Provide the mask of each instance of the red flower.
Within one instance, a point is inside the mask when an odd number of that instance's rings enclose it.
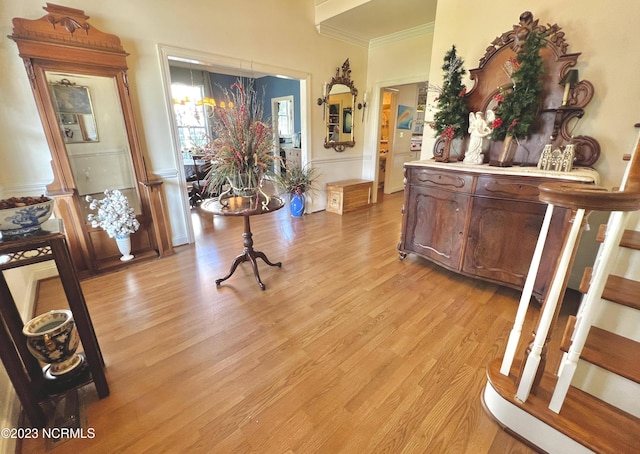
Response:
[[[451,126],[449,126],[442,132],[441,137],[451,140],[454,138],[454,128]]]
[[[493,100],[499,103],[503,102],[504,100],[504,98],[501,93],[497,93],[499,94],[494,95]]]
[[[460,97],[464,97],[466,94],[466,87],[463,87],[463,88],[458,95]]]
[[[509,131],[513,131],[513,130],[516,126],[519,121],[519,118],[515,118],[512,122],[508,128]]]
[[[502,125],[503,121],[501,118],[497,118],[492,122],[490,123],[490,127],[496,129],[494,128],[498,128]]]

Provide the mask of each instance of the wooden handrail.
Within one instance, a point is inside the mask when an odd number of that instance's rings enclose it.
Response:
[[[640,191],[609,191],[605,188],[594,186],[590,186],[573,183],[544,183],[539,186],[539,199],[549,204],[574,209],[584,209],[588,211],[603,211],[607,212],[618,211],[631,211],[640,210]]]

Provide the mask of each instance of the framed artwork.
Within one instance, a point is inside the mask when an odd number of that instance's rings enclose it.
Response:
[[[348,108],[344,108],[342,118],[343,118],[342,131],[343,133],[347,134],[351,134],[352,130],[353,123],[353,119],[352,108],[350,107]]]
[[[75,85],[64,79],[59,83],[50,84],[54,97],[56,111],[59,113],[74,114],[93,114],[91,100],[88,87]]]
[[[404,130],[412,130],[412,125],[414,113],[414,109],[411,107],[403,105],[399,105],[398,108],[397,120],[397,124],[396,128]]]

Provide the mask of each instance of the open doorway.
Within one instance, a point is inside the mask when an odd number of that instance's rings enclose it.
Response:
[[[193,222],[191,216],[192,207],[189,198],[189,193],[183,157],[183,142],[180,137],[171,89],[172,80],[171,67],[180,66],[200,71],[208,75],[211,93],[215,93],[215,88],[218,83],[212,75],[218,75],[227,77],[234,81],[239,77],[246,77],[254,80],[259,91],[264,87],[265,113],[271,118],[270,99],[286,96],[294,96],[294,131],[301,139],[301,159],[306,163],[308,159],[308,152],[305,146],[309,114],[307,110],[309,105],[307,89],[311,75],[299,71],[273,67],[268,65],[188,50],[159,45],[163,75],[163,83],[168,103],[167,107],[172,125],[171,132],[176,164],[176,183],[181,195],[179,203],[183,204],[185,243],[193,243],[195,239]],[[283,92],[280,83],[288,83],[295,84],[293,88],[289,87]],[[231,83],[223,83],[218,85],[230,87]],[[204,96],[215,97],[206,93],[206,83]],[[276,143],[273,150],[277,150]]]
[[[420,159],[422,141],[424,129],[426,96],[426,82],[381,87],[380,96],[380,106],[378,123],[377,146],[378,199],[384,195],[404,190],[404,163]]]

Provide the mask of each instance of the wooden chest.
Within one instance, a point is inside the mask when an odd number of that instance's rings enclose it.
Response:
[[[327,202],[326,211],[341,214],[371,205],[373,183],[372,181],[357,179],[346,180],[327,183],[326,191],[327,195]]]

